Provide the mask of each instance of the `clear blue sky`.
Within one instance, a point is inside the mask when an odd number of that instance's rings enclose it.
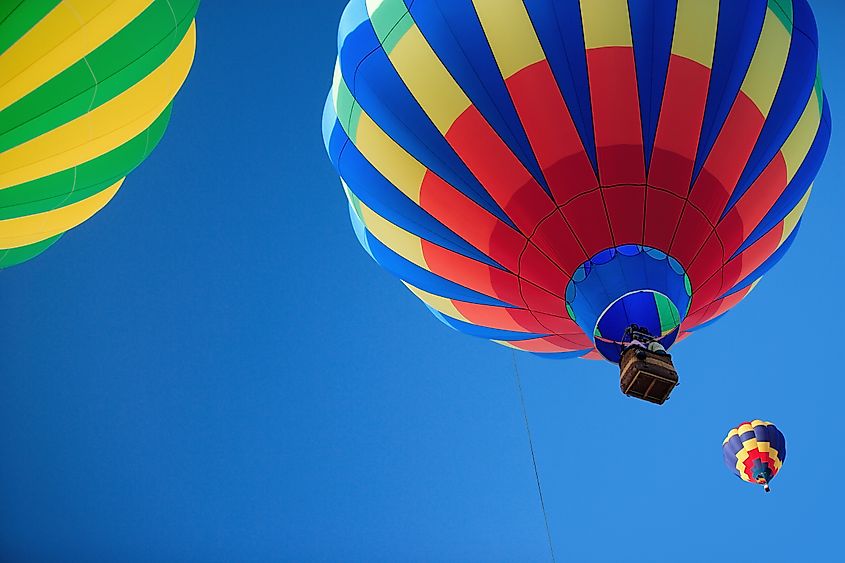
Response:
[[[238,2],[205,0],[198,14],[198,55],[164,140],[103,213],[69,234],[42,257],[0,274],[0,561],[545,561],[548,551],[508,350],[444,328],[403,286],[371,261],[353,236],[343,192],[321,145],[320,116],[335,56],[335,30],[345,0],[262,2],[262,10]],[[683,383],[662,409],[621,396],[615,367],[605,363],[519,357],[558,561],[832,561],[840,558],[843,490],[836,485],[845,460],[842,413],[843,259],[843,137],[837,125],[844,97],[845,7],[840,0],[815,0],[826,88],[835,118],[833,140],[797,241],[786,259],[725,320],[674,348]],[[755,417],[774,420],[788,437],[789,458],[769,495],[736,479],[722,466],[721,441],[730,426]]]

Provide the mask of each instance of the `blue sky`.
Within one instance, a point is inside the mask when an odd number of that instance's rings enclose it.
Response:
[[[238,2],[204,1],[198,16],[199,49],[189,80],[177,98],[170,128],[157,150],[129,179],[109,207],[37,259],[0,274],[0,561],[546,561],[546,539],[512,372],[510,352],[486,341],[460,335],[441,325],[402,285],[372,262],[354,239],[342,190],[321,145],[320,116],[335,56],[335,32],[344,0],[301,3],[264,1],[260,11]],[[834,116],[834,137],[795,245],[779,266],[724,320],[673,349],[683,383],[662,409],[619,395],[617,368],[602,362],[553,361],[520,355],[523,383],[558,561],[831,561],[840,558],[842,488],[837,487],[845,453],[836,437],[842,427],[842,286],[843,138],[836,124],[845,78],[838,56],[845,50],[845,6],[838,0],[815,0],[825,81]],[[770,495],[739,481],[722,466],[720,445],[730,426],[757,417],[775,421],[789,440],[789,458]]]

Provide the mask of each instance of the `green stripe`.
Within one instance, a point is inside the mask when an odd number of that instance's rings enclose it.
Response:
[[[793,7],[792,0],[768,0],[768,7],[778,18],[787,31],[791,34],[793,30]]]
[[[362,210],[360,206],[360,200],[349,190],[350,197],[350,201],[352,204],[352,206],[356,213],[362,224],[366,225],[364,221],[363,214]]]
[[[40,254],[55,243],[61,237],[63,233],[48,239],[26,246],[10,249],[0,251],[0,269],[2,269],[17,265],[30,259]]]
[[[143,132],[119,147],[97,158],[70,169],[12,187],[0,190],[0,220],[10,219],[49,211],[81,201],[107,188],[127,175],[147,157],[161,139],[169,121],[171,110],[170,104],[161,115]]]
[[[4,53],[25,34],[59,4],[60,0],[0,0],[0,54]]]
[[[361,106],[355,99],[344,81],[341,79],[338,89],[338,94],[336,106],[336,110],[339,120],[347,135],[354,143],[357,136],[357,129],[362,112]]]
[[[0,113],[0,152],[4,151],[30,140],[77,118],[128,90],[158,67],[169,57],[186,33],[194,16],[198,4],[198,0],[169,0],[173,7],[172,13],[167,0],[157,0],[128,25],[85,58],[62,72],[43,85]],[[174,27],[174,12],[180,22]]]
[[[821,71],[821,67],[817,65],[816,81],[814,87],[815,94],[817,98],[819,109],[820,114],[824,113],[823,112],[823,95],[824,97]]]
[[[370,20],[377,36],[385,52],[390,53],[398,42],[412,26],[414,22],[405,3],[401,0],[386,0],[370,15]]]
[[[661,326],[661,334],[664,335],[675,328],[680,324],[680,320],[677,308],[667,297],[661,294],[653,293],[657,308]]]

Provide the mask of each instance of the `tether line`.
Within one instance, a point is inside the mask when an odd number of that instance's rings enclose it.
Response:
[[[517,388],[531,455],[537,489],[544,520],[548,543],[549,550],[552,562],[556,563],[549,523],[541,485],[530,426],[519,373],[515,352],[512,352],[514,372],[514,376]]]

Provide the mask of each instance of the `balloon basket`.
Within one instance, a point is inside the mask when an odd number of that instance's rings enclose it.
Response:
[[[670,355],[651,352],[637,347],[632,347],[625,351],[620,362],[620,386],[623,394],[657,404],[663,404],[669,397],[678,382],[678,376],[671,359]]]

